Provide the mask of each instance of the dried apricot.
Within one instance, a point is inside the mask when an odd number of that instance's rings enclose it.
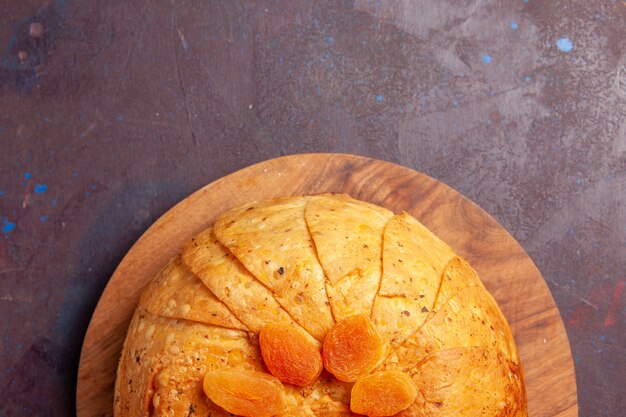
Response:
[[[396,371],[385,371],[375,373],[360,379],[354,385],[351,392],[350,408],[353,412],[373,417],[392,416],[406,409],[413,404],[417,395],[417,388],[410,376],[402,372]]]
[[[323,359],[325,368],[340,380],[350,382],[356,381],[360,377],[366,375],[379,363],[383,355],[383,342],[382,338],[371,322],[368,316],[362,314],[348,317],[338,322],[327,334],[323,343]]]
[[[269,371],[276,377],[283,382],[299,386],[306,386],[317,380],[323,368],[321,353],[317,347],[299,330],[293,326],[285,324],[268,324],[261,329],[259,340],[262,356]]]
[[[232,368],[207,372],[204,377],[203,388],[205,393],[210,400],[230,413],[246,417],[268,417],[276,415],[284,411],[286,404],[283,386],[279,380],[269,374],[253,371]]]

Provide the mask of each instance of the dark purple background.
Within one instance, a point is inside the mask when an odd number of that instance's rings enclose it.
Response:
[[[581,417],[623,416],[626,405],[626,297],[624,293],[626,256],[626,4],[622,1],[457,0],[311,1],[144,1],[0,0],[0,332],[0,416],[59,416],[73,414],[76,371],[82,339],[92,311],[113,269],[140,234],[168,208],[206,183],[255,162],[290,153],[323,151],[355,153],[395,162],[426,173],[458,189],[489,212],[520,241],[543,273],[563,316],[575,358]],[[43,36],[35,39],[28,31],[32,22],[43,24]]]

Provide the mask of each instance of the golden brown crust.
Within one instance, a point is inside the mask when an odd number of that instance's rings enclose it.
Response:
[[[409,373],[419,389],[416,402],[395,417],[483,416],[526,417],[526,401],[521,367],[509,324],[471,266],[421,224],[406,213],[395,216],[381,208],[336,194],[311,197],[290,197],[233,209],[216,221],[215,232],[210,228],[197,235],[146,289],[129,329],[116,379],[114,417],[160,416],[177,417],[224,417],[229,415],[210,401],[202,391],[202,379],[208,370],[239,367],[266,373],[256,336],[266,324],[277,323],[300,327],[317,346],[334,323],[333,313],[341,317],[363,311],[370,315],[377,328],[386,338],[386,359],[377,370],[398,370]],[[351,383],[339,381],[325,370],[313,385],[300,388],[284,383],[286,410],[281,416],[356,416],[349,410]]]
[[[169,410],[174,410],[174,416],[186,416],[189,410],[195,410],[195,415],[206,415],[209,411],[217,409],[213,404],[206,402],[202,389],[202,380],[206,371],[228,367],[240,367],[264,371],[258,348],[249,338],[247,332],[208,325],[195,322],[158,317],[138,307],[131,323],[118,369],[118,385],[116,389],[115,417],[151,416],[153,414],[165,416]]]
[[[470,286],[463,289],[430,317],[420,330],[407,339],[394,353],[387,358],[386,363],[407,363],[416,362],[438,351],[459,347],[475,347],[493,348],[501,350],[507,359],[515,363],[519,363],[519,359],[509,326],[492,296],[479,286]]]
[[[449,299],[457,295],[463,289],[470,286],[478,286],[484,290],[483,284],[475,270],[469,264],[466,260],[459,256],[454,256],[445,266],[436,301],[433,308],[433,312],[438,310],[447,303]]]
[[[358,415],[352,412],[347,404],[339,402],[328,402],[316,407],[312,409],[313,412],[316,417],[357,417]]]
[[[352,315],[361,314],[371,314],[375,295],[380,284],[381,272],[382,232],[388,220],[393,216],[392,212],[377,206],[359,201],[345,195],[326,195],[312,197],[306,207],[305,214],[306,222],[314,242],[320,262],[324,269],[327,279],[326,287],[336,321]]]
[[[139,306],[158,316],[196,321],[217,326],[241,330],[249,329],[236,317],[230,311],[183,263],[178,256],[170,262],[145,289],[140,299]]]
[[[267,372],[261,358],[256,338],[250,338],[250,333],[187,321],[158,317],[138,307],[131,323],[120,361],[115,391],[114,417],[189,416],[230,416],[206,398],[202,388],[204,376],[208,371],[227,368],[238,368]],[[285,415],[304,415],[297,410],[323,408],[328,403],[348,403],[351,385],[336,380],[324,372],[313,386],[301,388],[285,385],[285,392],[288,408]],[[316,414],[310,410],[311,417]]]
[[[405,212],[392,218],[384,229],[383,244],[383,273],[379,292],[375,300],[372,319],[392,349],[398,346],[419,328],[424,322],[433,308],[445,266],[455,256],[451,249],[418,221]]]
[[[291,316],[298,323],[317,339],[321,341],[334,322],[325,288],[324,273],[319,263],[305,222],[304,213],[305,207],[309,199],[305,197],[289,197],[268,202],[251,204],[227,212],[216,221],[214,228],[215,234],[221,243],[233,253],[255,277],[274,292],[277,300]]]
[[[182,257],[185,263],[202,281],[230,310],[239,319],[252,331],[258,334],[265,325],[275,323],[289,324],[300,327],[276,300],[273,293],[246,270],[239,260],[232,255],[217,239],[211,227],[196,236],[183,248]]]
[[[335,378],[327,371],[323,370],[321,376],[313,385],[302,388],[297,388],[288,394],[288,401],[292,404],[291,409],[300,410],[310,410],[311,415],[317,415],[318,410],[326,410],[324,411],[336,410],[339,404],[349,404],[350,392],[353,384],[351,383],[340,381]],[[301,415],[296,413],[296,416]]]
[[[526,396],[520,366],[507,360],[503,353],[496,349],[477,347],[467,347],[442,350],[424,359],[409,371],[418,387],[418,396],[413,406],[418,415],[426,417],[441,417],[453,415],[459,417],[527,417]]]

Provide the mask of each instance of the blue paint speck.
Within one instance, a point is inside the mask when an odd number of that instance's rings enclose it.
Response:
[[[522,0],[524,1],[522,2],[527,4],[529,1],[530,0]]]
[[[6,191],[0,191],[0,196],[4,196],[8,193]]]
[[[333,36],[329,36],[327,37],[327,41],[329,44],[333,44],[334,40]]]
[[[56,207],[57,205],[57,199],[53,199],[50,201],[51,205]]]
[[[16,226],[15,224],[4,219],[3,222],[2,230],[5,234],[9,233],[14,230]]]
[[[519,27],[518,23],[515,21],[511,21],[510,26],[512,30],[517,30]]]
[[[563,52],[570,52],[573,50],[573,46],[572,41],[568,38],[565,37],[558,39],[556,43],[558,49]]]
[[[43,193],[47,190],[48,186],[44,184],[39,184],[35,186],[34,191],[34,192],[39,194]]]
[[[92,183],[91,182],[90,187],[92,190],[96,190],[97,186],[97,184],[96,183]]]
[[[125,116],[122,114],[118,115],[117,118],[118,122],[123,123],[125,120]]]
[[[24,178],[28,180],[32,178],[32,174],[29,172],[28,172],[24,174]]]
[[[73,177],[77,177],[78,175],[78,173],[75,169],[73,172],[72,170],[72,175]]]
[[[532,77],[530,76],[525,76],[524,79],[524,81],[528,82],[532,81]]]
[[[376,96],[376,100],[379,104],[380,103],[384,100],[384,95],[378,95]]]
[[[576,180],[576,184],[580,186],[581,185],[583,185],[584,181],[582,178],[577,178]]]
[[[45,117],[44,118],[44,122],[49,124],[52,123],[52,118],[51,118],[47,116]]]
[[[492,57],[490,55],[486,54],[482,56],[482,59],[483,63],[488,64],[492,62]]]
[[[457,100],[454,100],[452,104],[453,107],[458,108],[460,104]]]
[[[48,215],[42,215],[42,217],[41,215],[39,219],[40,221],[41,222],[46,222],[47,218],[48,220]]]
[[[328,51],[326,51],[324,55],[324,58],[327,60],[331,58],[331,53]]]

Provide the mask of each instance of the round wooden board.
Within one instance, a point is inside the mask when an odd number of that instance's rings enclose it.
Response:
[[[228,209],[251,201],[269,199],[282,196],[328,192],[346,193],[356,198],[383,206],[396,212],[404,210],[412,214],[444,240],[473,265],[509,320],[519,349],[525,374],[530,417],[578,416],[575,375],[568,339],[556,305],[540,273],[524,250],[508,232],[478,206],[448,186],[413,170],[386,162],[357,156],[341,154],[305,154],[278,158],[256,164],[222,178],[195,192],[166,213],[145,232],[128,253],[115,271],[96,308],[84,340],[79,368],[77,390],[77,417],[111,416],[117,363],[130,320],[144,286],[189,238],[214,222],[218,215]]]

